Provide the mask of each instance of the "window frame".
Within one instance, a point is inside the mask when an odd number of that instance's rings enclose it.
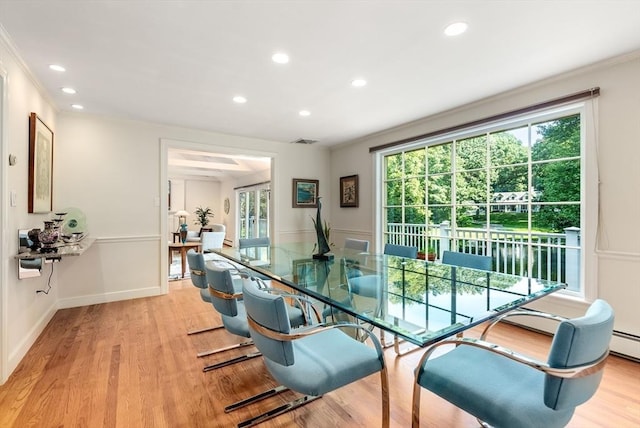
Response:
[[[385,187],[386,182],[385,157],[423,147],[432,146],[485,134],[498,132],[547,121],[575,114],[580,114],[580,160],[581,164],[580,183],[580,227],[581,231],[580,270],[579,291],[563,290],[559,297],[584,301],[591,301],[597,297],[598,258],[595,250],[598,231],[598,211],[599,200],[598,189],[597,144],[597,97],[585,100],[577,101],[536,110],[469,127],[384,148],[374,152],[375,184],[374,194],[376,210],[375,223],[376,251],[380,252],[384,242],[385,212]],[[455,175],[455,164],[451,170]],[[526,164],[531,165],[530,158]]]

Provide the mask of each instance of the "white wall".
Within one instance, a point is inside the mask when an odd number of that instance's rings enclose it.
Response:
[[[374,187],[372,169],[373,156],[368,150],[372,147],[483,118],[599,86],[601,91],[596,110],[599,140],[598,159],[600,173],[600,207],[592,206],[587,207],[591,214],[600,209],[600,237],[596,246],[584,250],[592,254],[597,266],[592,271],[597,272],[597,296],[607,300],[616,310],[616,329],[640,336],[640,313],[638,306],[640,299],[640,229],[637,224],[640,217],[640,100],[640,52],[632,55],[563,75],[480,102],[417,121],[411,124],[343,145],[332,150],[330,162],[332,182],[337,182],[340,175],[360,174],[360,208],[338,208],[338,191],[333,192],[331,217],[341,234],[369,236],[373,241],[374,217],[373,197]],[[586,303],[550,297],[539,301],[538,308],[569,316],[576,316],[584,311]],[[640,343],[614,338],[612,349],[640,357]],[[370,226],[370,230],[363,231],[363,225]]]
[[[18,191],[19,206],[10,210],[8,232],[16,236],[9,245],[4,262],[8,272],[8,281],[3,285],[7,298],[2,305],[7,308],[1,328],[7,335],[7,346],[0,351],[9,358],[3,379],[12,371],[58,308],[69,307],[159,294],[166,291],[167,240],[161,225],[167,223],[166,174],[162,177],[161,140],[168,139],[187,142],[217,151],[271,153],[279,166],[273,180],[275,202],[278,209],[274,240],[278,241],[280,233],[305,233],[313,226],[300,210],[291,209],[291,178],[300,176],[328,181],[328,149],[218,134],[133,121],[107,119],[86,114],[62,113],[57,115],[43,100],[20,69],[15,67],[10,70],[9,88],[13,97],[9,106],[10,126],[9,151],[17,155],[20,163],[9,172],[7,187]],[[31,110],[38,112],[55,132],[54,173],[54,210],[66,207],[79,207],[86,215],[90,234],[97,242],[80,257],[69,258],[55,265],[56,273],[52,279],[52,292],[48,295],[36,295],[35,290],[45,286],[46,277],[18,281],[13,256],[17,252],[17,229],[41,226],[48,215],[26,215],[26,198],[28,114]],[[223,211],[221,199],[212,195],[211,204],[217,215]],[[300,167],[308,159],[310,166],[300,173]],[[196,183],[191,190],[200,194],[202,190]],[[324,195],[329,196],[328,189],[324,189]],[[7,319],[12,321],[8,329]]]
[[[34,111],[54,132],[54,148],[57,143],[57,123],[55,110],[50,102],[39,90],[38,84],[30,78],[6,42],[4,34],[0,32],[0,68],[6,72],[6,96],[4,129],[0,133],[3,137],[2,180],[3,194],[7,199],[10,191],[15,191],[17,196],[15,208],[3,203],[2,222],[2,278],[0,282],[0,354],[0,382],[2,382],[15,367],[55,312],[57,299],[57,289],[53,289],[49,294],[36,294],[36,290],[46,288],[50,265],[45,266],[45,276],[18,281],[17,276],[17,263],[14,257],[18,250],[17,229],[30,229],[36,227],[44,227],[42,222],[51,216],[39,214],[27,214],[29,133],[29,114]],[[14,154],[18,160],[15,166],[9,166],[4,154]],[[56,281],[57,276],[55,272],[51,280]]]

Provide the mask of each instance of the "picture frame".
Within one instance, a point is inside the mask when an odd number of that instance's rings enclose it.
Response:
[[[29,117],[29,141],[28,196],[28,213],[50,213],[53,209],[52,197],[53,183],[53,155],[54,133],[40,118],[36,113],[32,112]]]
[[[294,178],[292,181],[292,208],[318,208],[319,180],[305,179],[300,179]]]
[[[340,207],[359,207],[359,194],[358,175],[351,175],[349,176],[340,177]]]

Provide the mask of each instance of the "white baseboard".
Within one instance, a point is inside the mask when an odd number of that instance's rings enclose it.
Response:
[[[33,327],[20,343],[8,357],[7,365],[8,365],[6,372],[10,374],[16,369],[18,365],[30,349],[56,313],[58,308],[55,303],[51,305],[34,325]],[[2,379],[1,385],[7,379]]]
[[[58,308],[63,309],[112,302],[147,297],[158,296],[166,293],[159,287],[150,287],[138,289],[107,293],[89,295],[63,299],[58,299]]]

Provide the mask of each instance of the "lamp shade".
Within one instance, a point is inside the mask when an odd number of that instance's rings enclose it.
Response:
[[[191,214],[184,210],[180,210],[175,213],[175,216],[181,217],[185,217],[190,215]]]

